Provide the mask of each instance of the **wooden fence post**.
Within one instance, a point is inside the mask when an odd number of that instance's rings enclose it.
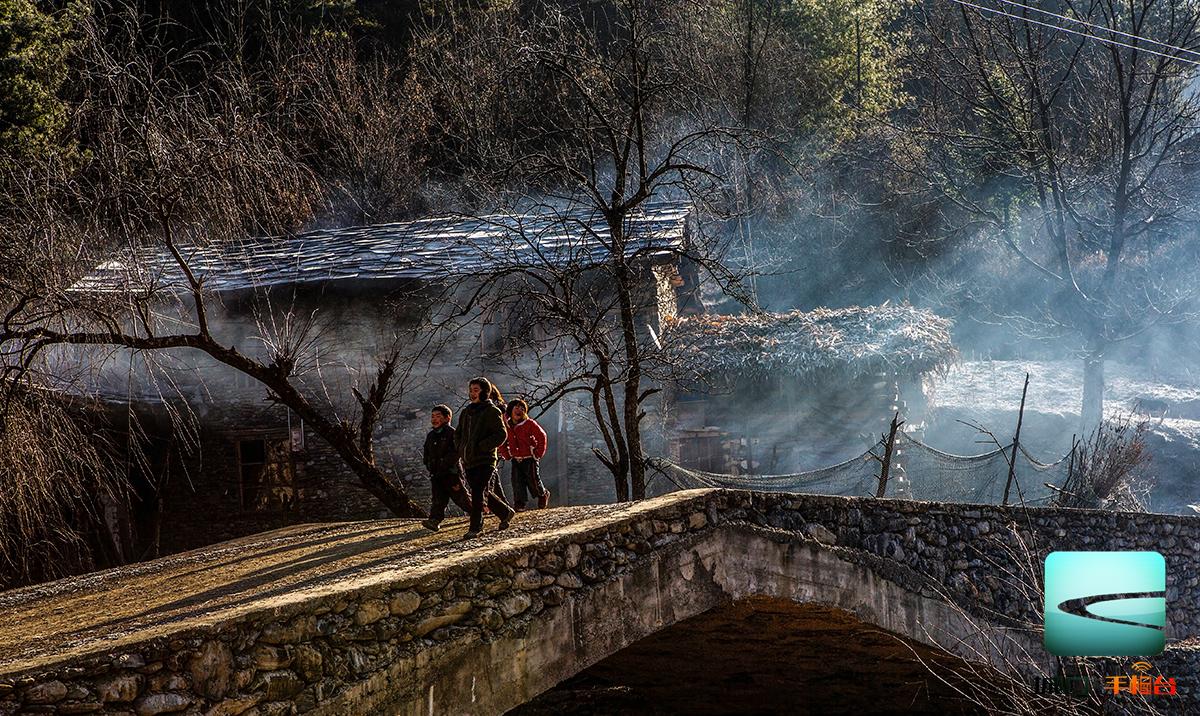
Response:
[[[1072,444],[1068,467],[1066,480],[1065,481],[1064,486],[1071,485],[1074,472],[1074,466],[1076,457],[1077,443],[1077,434],[1072,434]]]
[[[1009,468],[1007,480],[1003,496],[1002,505],[1007,505],[1009,501],[1010,490],[1015,478],[1015,468],[1019,446],[1020,434],[1030,375],[1026,373],[1017,423],[1012,445],[1012,450],[1009,461]]]
[[[904,424],[903,421],[898,421],[898,411],[894,416],[890,426],[890,430],[886,440],[885,453],[882,462],[881,470],[876,495],[877,499],[885,496],[886,492],[889,474],[896,436],[899,427]]]

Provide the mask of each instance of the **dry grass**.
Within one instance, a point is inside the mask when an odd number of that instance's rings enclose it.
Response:
[[[9,387],[0,404],[0,518],[0,590],[96,568],[96,540],[108,535],[102,512],[104,503],[115,506],[127,499],[124,476],[117,470],[111,446],[71,408],[52,394]]]
[[[1131,414],[1103,421],[1086,440],[1074,447],[1071,459],[1071,467],[1065,484],[1057,494],[1055,505],[1061,507],[1104,509],[1128,511],[1146,511],[1144,496],[1147,490],[1143,476],[1151,457],[1146,449],[1144,436],[1149,424],[1145,421],[1134,422]]]

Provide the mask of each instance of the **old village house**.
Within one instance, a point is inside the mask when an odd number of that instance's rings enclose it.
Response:
[[[254,358],[283,353],[296,356],[296,382],[334,415],[350,415],[351,392],[372,374],[378,355],[399,344],[407,360],[395,399],[386,407],[374,432],[378,462],[405,480],[407,489],[418,502],[428,502],[428,482],[419,458],[431,406],[445,401],[456,411],[465,405],[466,381],[477,374],[493,376],[508,398],[526,395],[529,388],[508,378],[516,354],[531,374],[553,379],[562,354],[539,349],[539,329],[517,311],[472,309],[475,288],[495,273],[520,267],[601,261],[608,229],[597,214],[586,209],[542,209],[521,214],[431,218],[381,225],[315,231],[230,245],[181,247],[187,266],[203,284],[209,324],[221,341]],[[166,553],[293,523],[372,518],[388,514],[370,493],[360,487],[339,457],[289,409],[273,400],[259,382],[195,350],[83,352],[84,361],[103,366],[87,388],[110,404],[115,421],[140,440],[147,456],[138,475],[134,515],[127,530],[133,553]],[[678,253],[688,240],[690,208],[680,204],[650,204],[625,226],[629,252],[637,251],[637,321],[644,334],[661,333],[665,319],[699,306],[694,285],[680,277]],[[591,451],[597,436],[588,419],[590,403],[564,398],[538,416],[552,445],[542,473],[558,505],[613,501],[613,480]],[[74,291],[123,295],[153,291],[169,310],[188,316],[188,298],[178,263],[164,247],[137,257],[110,260],[77,284]]]

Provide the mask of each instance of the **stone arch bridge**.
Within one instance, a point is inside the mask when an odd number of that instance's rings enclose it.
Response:
[[[1168,650],[1155,664],[1180,676],[1180,702],[1195,705],[1196,650],[1188,646],[1200,623],[1200,581],[1194,563],[1200,551],[1200,518],[708,490],[675,493],[636,504],[565,508],[518,516],[511,529],[464,542],[462,520],[448,522],[437,535],[403,520],[299,526],[114,570],[0,594],[0,716],[29,713],[273,715],[278,714],[501,714],[650,635],[724,605],[763,598],[834,608],[902,638],[1010,672],[1051,668],[1034,625],[1042,622],[1037,587],[1043,554],[1051,550],[1154,549],[1166,555],[1168,566]]]

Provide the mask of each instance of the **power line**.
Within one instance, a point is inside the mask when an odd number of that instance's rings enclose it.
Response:
[[[1192,50],[1120,30],[1066,15],[1057,13],[1011,0],[998,0],[998,2],[1043,14],[1052,17],[1129,38],[1200,57],[1200,51]]]
[[[1049,23],[1010,13],[1000,9],[980,5],[964,0],[951,0],[955,3],[982,11],[1000,15],[1055,30],[1095,40],[1099,42],[1122,47],[1154,55],[1200,67],[1200,60],[1195,60],[1161,52],[1142,47],[1120,42],[1116,40],[1097,36],[1089,33],[1081,32]]]
[[[1161,52],[1144,47],[1133,45],[1109,38],[1100,37],[1093,34],[1074,30],[1050,23],[1007,12],[1001,9],[981,5],[965,0],[951,0],[955,3],[982,11],[1000,15],[1036,25],[1098,41],[1104,43],[1122,47],[1190,64],[1194,66],[1200,66],[1200,60],[1195,60]],[[1178,51],[1191,52],[1185,49],[1159,43]],[[1140,40],[1146,39],[1134,35],[1134,37]]]

